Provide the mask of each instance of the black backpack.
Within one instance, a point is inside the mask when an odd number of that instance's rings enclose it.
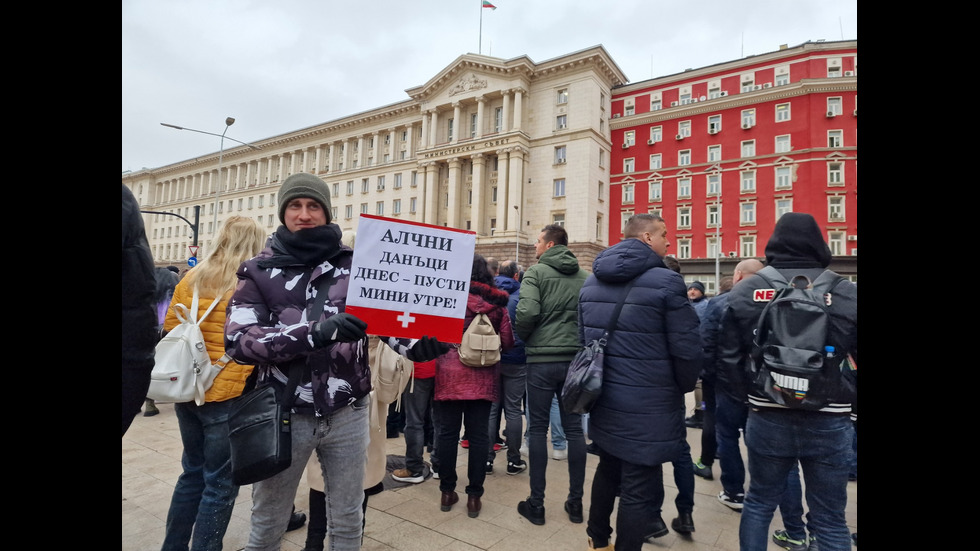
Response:
[[[819,410],[832,403],[847,402],[854,397],[853,385],[842,376],[842,366],[846,366],[847,352],[836,345],[833,336],[831,314],[828,308],[833,298],[832,290],[843,280],[841,276],[827,269],[812,282],[806,276],[796,275],[789,283],[775,268],[767,267],[757,272],[776,292],[762,311],[754,333],[749,374],[749,385],[754,392],[778,404],[794,409]]]

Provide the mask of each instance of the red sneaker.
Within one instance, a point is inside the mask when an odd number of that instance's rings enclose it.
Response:
[[[469,443],[468,439],[461,439],[460,442],[461,447],[463,448],[467,448],[469,447]]]

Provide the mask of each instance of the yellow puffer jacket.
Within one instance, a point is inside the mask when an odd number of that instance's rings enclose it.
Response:
[[[216,377],[211,387],[205,394],[205,402],[225,401],[240,396],[243,392],[246,380],[253,370],[254,365],[243,365],[231,360]],[[227,304],[234,291],[230,290],[221,298],[219,303],[200,325],[211,361],[218,361],[225,353],[223,332],[226,316]],[[184,304],[189,310],[193,300],[193,290],[184,278],[177,285],[164,324],[164,330],[170,331],[180,323],[173,310],[173,305],[179,303]],[[213,301],[211,298],[199,297],[198,318],[206,311]]]

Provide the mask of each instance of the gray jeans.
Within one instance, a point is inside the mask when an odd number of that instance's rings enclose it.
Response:
[[[364,397],[351,405],[340,409],[325,417],[317,418],[312,414],[292,414],[291,419],[292,461],[290,467],[273,477],[253,484],[252,493],[253,501],[249,539],[245,551],[278,551],[289,520],[299,483],[311,455],[316,451],[319,457],[323,475],[327,509],[327,523],[330,551],[357,550],[361,548],[364,492],[363,486],[366,452],[369,440],[369,397]]]
[[[493,450],[493,446],[496,441],[500,417],[501,404],[503,407],[505,423],[504,428],[504,437],[508,445],[506,453],[508,462],[517,464],[521,462],[520,448],[523,425],[523,407],[526,383],[526,369],[525,364],[507,364],[501,363],[500,402],[492,404],[489,423],[490,449],[487,461],[493,463],[496,454]]]

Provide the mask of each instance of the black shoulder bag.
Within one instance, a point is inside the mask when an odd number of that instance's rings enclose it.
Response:
[[[615,329],[622,308],[636,279],[634,279],[626,287],[623,297],[617,304],[608,327],[599,339],[594,339],[575,355],[569,366],[561,395],[562,404],[567,412],[579,414],[589,413],[602,392],[604,348]]]

